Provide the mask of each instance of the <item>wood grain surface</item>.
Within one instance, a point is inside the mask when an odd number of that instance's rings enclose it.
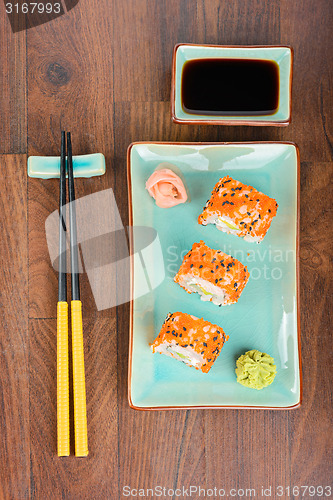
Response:
[[[81,0],[71,11],[49,23],[13,35],[2,2],[0,6],[0,117],[1,205],[0,378],[0,499],[123,499],[123,487],[139,488],[197,486],[205,488],[257,488],[257,498],[261,498],[261,487],[273,486],[270,498],[278,498],[276,486],[330,485],[332,456],[331,365],[332,264],[332,213],[333,119],[332,84],[333,50],[332,27],[333,3],[326,0],[121,0]],[[127,380],[129,304],[98,312],[85,274],[81,281],[84,323],[89,447],[88,459],[56,457],[56,326],[57,274],[50,263],[45,236],[45,220],[58,206],[58,182],[26,179],[26,155],[57,155],[61,128],[72,131],[74,153],[102,152],[106,155],[107,173],[103,177],[77,180],[76,189],[78,197],[113,188],[124,226],[127,222],[126,149],[133,140],[200,141],[292,140],[299,145],[301,158],[301,326],[303,373],[303,404],[295,411],[196,410],[161,412],[137,412],[129,408],[127,400]],[[194,126],[172,124],[170,110],[171,61],[174,44],[181,42],[224,44],[288,44],[295,50],[292,121],[287,128]],[[129,276],[117,280],[117,287],[127,288]]]

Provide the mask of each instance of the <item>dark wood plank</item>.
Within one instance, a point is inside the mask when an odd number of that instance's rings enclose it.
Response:
[[[27,31],[28,48],[27,52],[28,74],[28,101],[29,135],[28,148],[29,154],[50,155],[59,153],[59,135],[61,129],[70,130],[73,136],[73,152],[78,151],[82,154],[97,152],[102,152],[107,155],[111,154],[112,136],[112,108],[110,104],[113,99],[113,37],[111,4],[106,0],[81,0],[79,5],[65,15],[51,22]]]
[[[88,436],[89,456],[83,459],[74,457],[73,439],[71,444],[71,457],[57,457],[56,426],[56,320],[30,320],[30,355],[29,359],[30,379],[30,412],[31,418],[30,431],[31,453],[30,457],[31,471],[31,498],[93,498],[99,499],[112,498],[112,492],[117,491],[118,479],[117,427],[117,384],[116,361],[116,336],[115,319],[107,318],[93,319],[84,315],[83,321],[85,354]],[[71,421],[71,434],[73,438],[73,421]]]
[[[331,201],[333,197],[332,179],[333,163],[302,163],[301,198],[301,305],[302,350],[304,386],[303,403],[300,409],[289,414],[291,476],[294,484],[319,485],[330,484],[332,441],[330,431],[332,424],[332,403],[330,382],[332,374],[330,351],[327,347],[331,341],[332,281],[332,244],[333,238],[332,221],[332,206]]]
[[[332,104],[333,48],[332,29],[333,7],[332,3],[325,0],[319,0],[314,3],[310,0],[290,2],[286,0],[281,0],[281,42],[292,46],[295,52],[294,65],[293,92],[293,113],[291,125],[284,131],[284,138],[288,136],[298,143],[303,161],[331,161],[333,156],[333,123]]]
[[[101,152],[106,156],[107,172],[102,178],[78,179],[75,186],[77,198],[111,187],[113,183],[112,134],[113,110],[112,104],[113,94],[113,47],[110,5],[106,0],[102,2],[82,2],[68,14],[52,22],[29,31],[28,36],[29,90],[28,95],[29,117],[29,154],[46,155],[58,155],[60,146],[60,132],[61,128],[72,131],[73,152],[82,154]],[[58,208],[58,182],[53,180],[46,181],[30,179],[29,184],[29,291],[30,317],[41,318],[53,318],[56,312],[57,274],[52,268],[47,249],[44,224],[48,215]],[[96,309],[88,281],[86,276],[82,276],[82,300],[87,313],[95,314]]]
[[[171,89],[171,63],[173,48],[176,43],[195,39],[196,25],[196,7],[195,2],[188,0],[166,0],[152,2],[145,0],[113,0],[111,12],[114,24],[113,32],[114,40],[114,97],[116,102],[126,101],[138,102],[169,101]]]
[[[272,486],[272,492],[279,485],[290,485],[289,465],[288,449],[288,429],[286,425],[287,417],[286,412],[241,410],[206,411],[206,429],[207,483],[223,489],[228,493],[233,489],[245,489],[255,488],[256,496],[260,497],[262,486]],[[271,498],[276,498],[274,493]]]
[[[218,0],[197,0],[197,14],[196,21],[197,29],[195,43],[202,43],[226,45],[274,45],[279,44],[280,38],[280,0],[267,1],[263,2],[259,0],[239,0],[232,2],[222,2]],[[190,40],[183,40],[186,42]]]
[[[126,153],[128,145],[132,142],[139,141],[198,141],[200,137],[201,128],[197,126],[179,125],[172,123],[171,119],[169,102],[147,102],[127,103],[115,103],[114,110],[114,121],[117,134],[114,139],[115,140],[114,153],[116,156],[117,172],[117,180],[120,184],[120,189],[127,194],[126,178],[124,174],[126,167]],[[124,217],[128,212],[124,210]],[[213,128],[210,132],[214,132]]]
[[[57,209],[58,199],[57,195],[59,188],[58,182],[54,180],[43,181],[35,179],[29,179],[28,184],[28,195],[29,217],[28,225],[29,229],[28,233],[29,243],[29,316],[34,317],[49,318],[56,317],[56,306],[58,298],[58,274],[52,268],[48,251],[45,232],[45,221],[51,212]]]
[[[30,486],[30,457],[29,420],[29,367],[28,363],[29,351],[27,298],[28,294],[27,217],[25,155],[0,155],[1,166],[0,175],[1,181],[0,208],[1,214],[0,223],[1,237],[0,254],[1,258],[0,279],[1,284],[0,295],[0,406],[0,468],[2,478],[0,482],[0,498],[28,498]]]
[[[237,452],[239,448],[238,425],[237,426],[239,412],[232,410],[225,411],[215,410],[205,412],[205,453],[207,457],[206,462],[206,477],[207,487],[215,486],[219,489],[228,489],[237,487],[238,483],[238,474],[239,466]]]
[[[1,66],[0,79],[1,96],[0,107],[0,153],[27,153],[27,120],[26,97],[26,32],[12,33],[10,24],[5,12],[3,3],[0,19],[0,68]]]

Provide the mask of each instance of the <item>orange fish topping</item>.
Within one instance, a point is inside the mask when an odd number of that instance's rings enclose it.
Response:
[[[237,226],[237,235],[242,237],[249,235],[261,241],[269,229],[271,222],[277,211],[278,205],[274,199],[260,192],[253,187],[243,184],[227,175],[219,180],[212,192],[211,196],[198,219],[199,224],[207,225],[212,217],[226,217],[226,220]]]
[[[203,319],[181,312],[169,313],[163,324],[159,334],[151,346],[153,351],[160,345],[164,343],[169,343],[174,345],[178,345],[184,348],[192,348],[197,353],[204,357],[204,363],[199,367],[194,367],[205,373],[209,371],[220,352],[225,341],[229,339],[221,327],[213,324]]]

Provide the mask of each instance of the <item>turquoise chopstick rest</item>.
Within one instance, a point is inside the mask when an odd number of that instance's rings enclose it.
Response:
[[[105,174],[106,168],[105,158],[103,154],[99,153],[84,155],[77,156],[73,156],[73,164],[74,176],[75,178],[79,177],[88,178]],[[47,179],[56,178],[60,178],[60,157],[29,156],[28,161],[28,177]]]

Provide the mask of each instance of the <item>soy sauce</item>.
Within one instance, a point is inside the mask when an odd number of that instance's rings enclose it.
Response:
[[[246,116],[271,115],[277,111],[279,100],[279,69],[276,62],[268,60],[232,59],[196,59],[187,61],[183,66],[181,92],[183,109],[188,113],[193,114],[236,116],[242,115]]]

